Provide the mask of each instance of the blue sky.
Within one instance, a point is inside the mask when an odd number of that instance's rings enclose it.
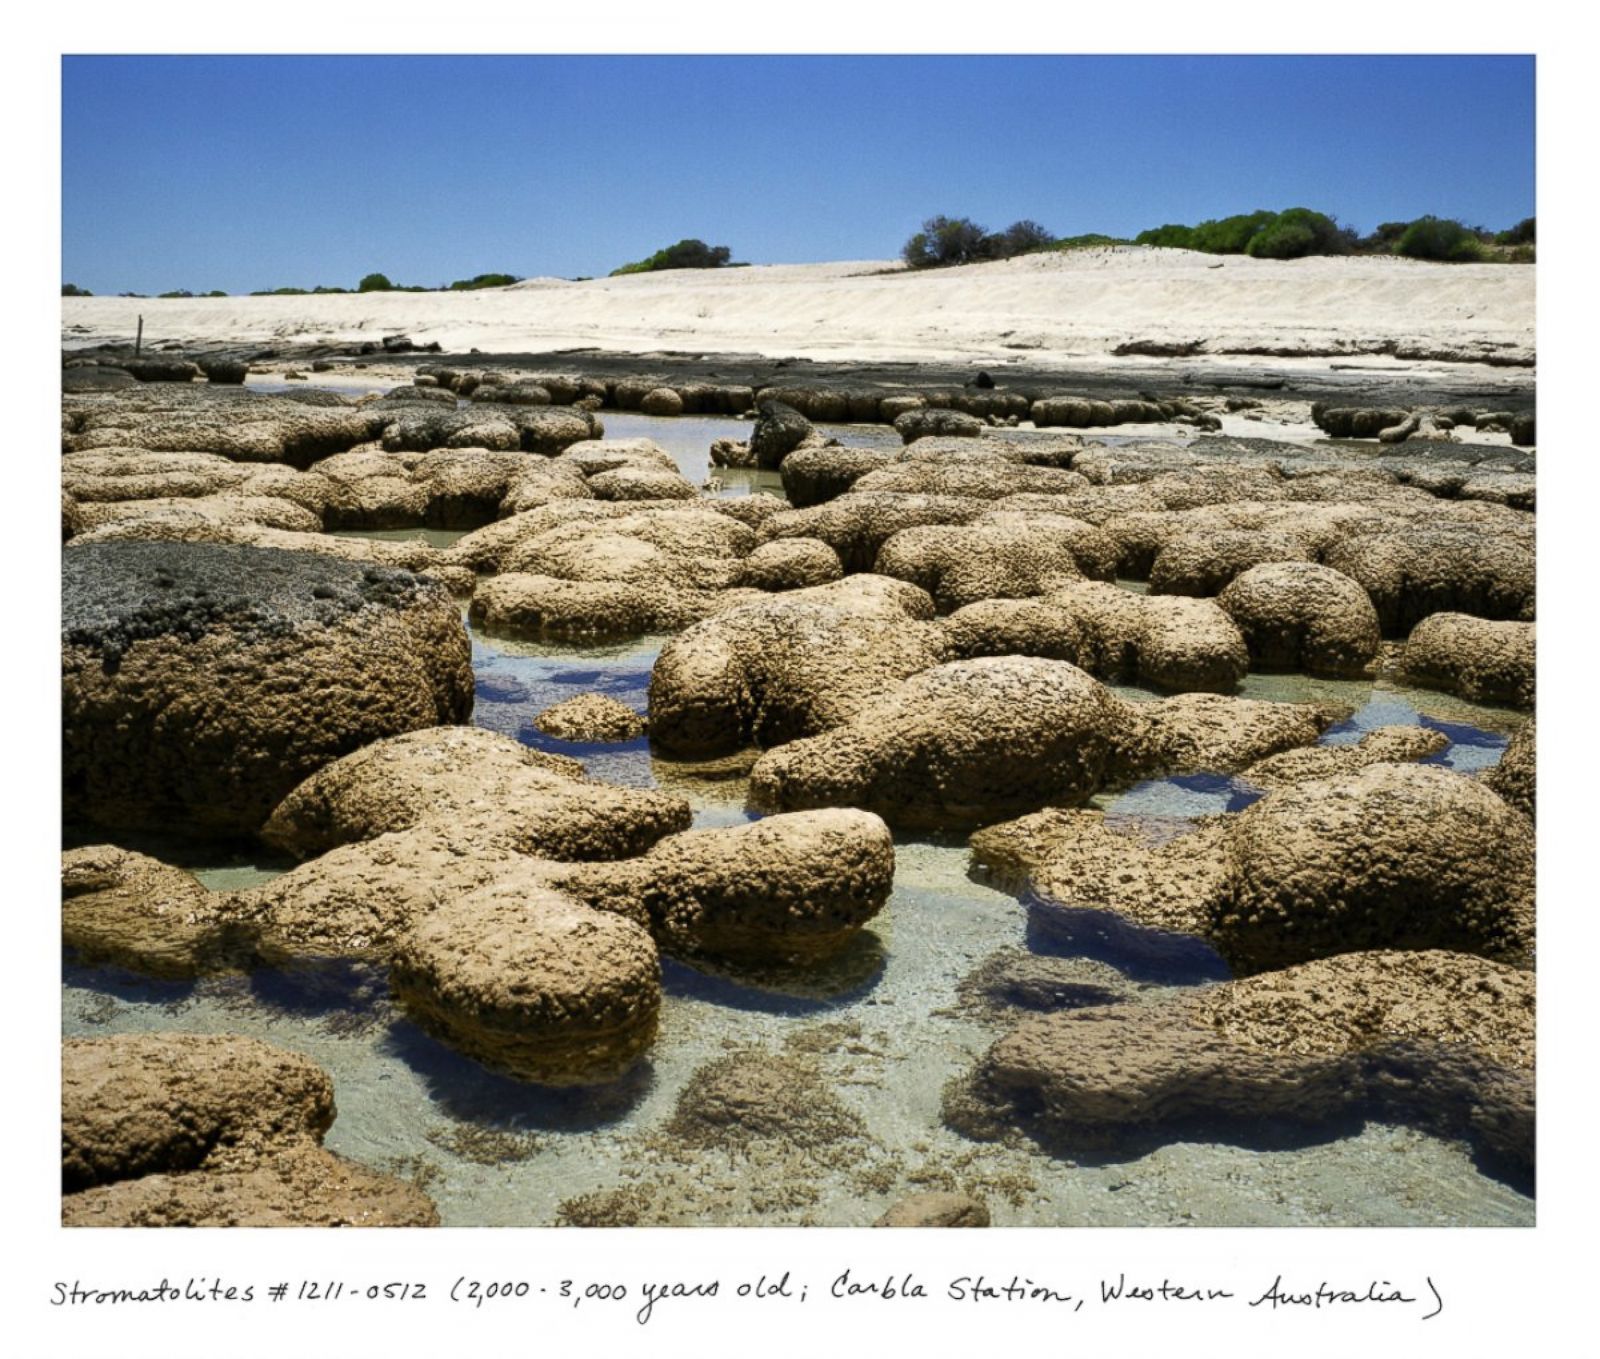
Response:
[[[430,286],[481,272],[595,276],[688,235],[732,247],[734,258],[758,263],[891,257],[928,214],[967,215],[994,229],[1026,216],[1065,236],[1093,230],[1128,236],[1147,226],[1298,204],[1325,210],[1362,229],[1431,212],[1501,229],[1534,212],[1534,60],[1530,57],[272,57],[65,57],[63,67],[63,279],[100,293],[354,284],[367,271]]]

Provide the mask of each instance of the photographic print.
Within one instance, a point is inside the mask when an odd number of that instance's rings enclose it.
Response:
[[[61,62],[61,1223],[68,1227],[1532,1227],[1535,1223],[1535,63],[1532,55],[664,55],[66,55]]]

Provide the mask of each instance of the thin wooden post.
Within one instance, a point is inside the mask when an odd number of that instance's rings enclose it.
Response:
[[[139,358],[142,345],[142,340],[143,318],[141,313],[138,318],[135,351],[135,357]]]

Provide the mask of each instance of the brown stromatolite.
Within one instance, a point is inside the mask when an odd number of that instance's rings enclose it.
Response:
[[[482,1064],[518,1078],[550,1084],[594,1083],[622,1075],[654,1040],[660,1001],[659,961],[648,931],[619,915],[594,910],[545,887],[536,871],[526,877],[514,870],[481,889],[451,899],[416,920],[398,939],[389,968],[394,992],[421,1027]]]
[[[958,1127],[984,1137],[1017,1123],[1054,1145],[1094,1145],[1134,1129],[1174,1128],[1194,1119],[1255,1123],[1264,1118],[1286,1118],[1313,1124],[1362,1108],[1444,1133],[1474,1135],[1498,1154],[1531,1167],[1533,1156],[1534,983],[1530,975],[1486,960],[1444,951],[1353,953],[1201,989],[1158,1004],[1120,1004],[1031,1016],[990,1048],[968,1080],[947,1097],[946,1117]]]

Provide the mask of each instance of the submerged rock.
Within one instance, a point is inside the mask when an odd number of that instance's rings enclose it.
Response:
[[[909,1195],[895,1202],[873,1225],[877,1227],[950,1228],[983,1228],[991,1225],[989,1209],[982,1201],[965,1194],[940,1191],[930,1191]]]
[[[597,694],[583,694],[544,709],[531,720],[538,730],[562,740],[578,742],[618,742],[634,740],[644,735],[648,725],[642,715],[613,697]]]
[[[1030,1017],[989,1049],[967,1082],[947,1099],[946,1116],[957,1128],[985,1138],[1016,1124],[1056,1147],[1094,1146],[1137,1129],[1178,1131],[1195,1120],[1253,1126],[1270,1117],[1315,1124],[1363,1110],[1448,1134],[1467,1134],[1511,1161],[1531,1168],[1534,1156],[1534,985],[1531,975],[1486,960],[1445,951],[1383,952],[1350,953],[1184,994],[1162,1004],[1106,1006]]]
[[[1527,821],[1475,780],[1432,766],[1376,764],[1353,771],[1281,786],[1239,814],[1200,823],[1195,833],[1153,846],[1109,830],[1095,813],[1047,812],[984,832],[973,840],[974,859],[997,866],[1009,880],[1026,879],[1046,901],[1065,911],[1105,911],[1137,928],[1197,936],[1212,944],[1238,975],[1365,949],[1448,949],[1530,968],[1534,942],[1532,829]]]

